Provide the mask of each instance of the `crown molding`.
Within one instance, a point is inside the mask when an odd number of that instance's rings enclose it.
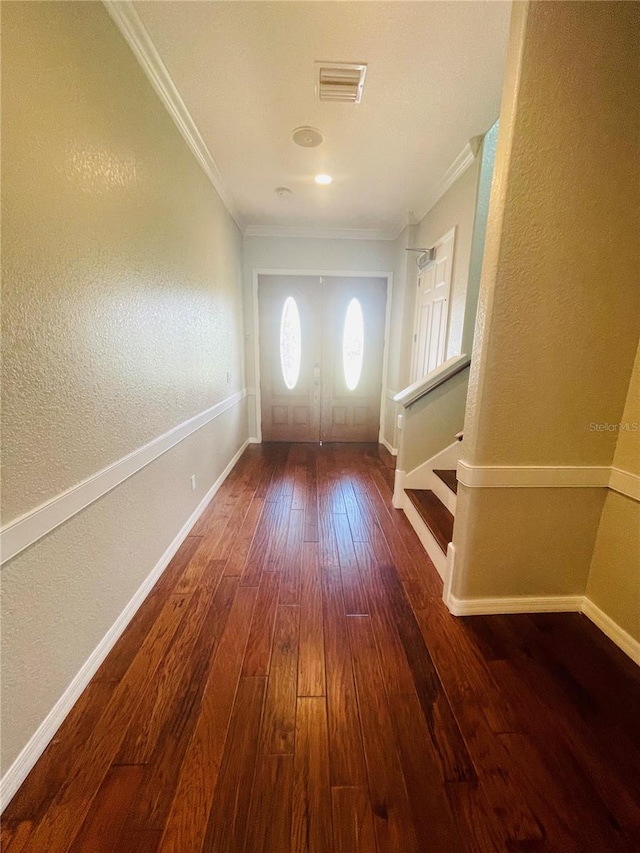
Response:
[[[128,44],[148,79],[205,173],[214,187],[229,213],[241,230],[244,224],[231,194],[215,161],[207,147],[179,92],[160,56],[147,30],[130,0],[102,0],[107,12]]]
[[[397,231],[388,231],[373,229],[326,229],[310,227],[254,225],[247,225],[244,230],[244,236],[249,237],[278,237],[324,239],[341,239],[383,241],[394,241],[398,235]]]
[[[480,148],[478,137],[473,137],[466,145],[450,166],[442,177],[435,185],[431,193],[427,196],[428,202],[422,213],[417,217],[418,223],[428,214],[440,199],[456,182],[475,160]]]

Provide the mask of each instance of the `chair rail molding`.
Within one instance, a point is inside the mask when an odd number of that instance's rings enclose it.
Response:
[[[204,411],[180,424],[81,482],[7,524],[0,532],[0,563],[5,563],[78,513],[189,436],[243,400],[247,395],[246,389],[242,389]]]
[[[611,466],[492,466],[474,465],[464,460],[459,460],[457,467],[457,476],[459,483],[469,488],[607,488],[640,502],[640,476]]]

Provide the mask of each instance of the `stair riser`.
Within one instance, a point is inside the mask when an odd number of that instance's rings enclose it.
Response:
[[[452,514],[455,516],[456,502],[457,497],[438,475],[437,475],[431,471],[428,488],[432,490]]]
[[[434,565],[440,576],[444,581],[446,570],[446,556],[438,543],[422,519],[409,498],[405,496],[403,502],[403,510],[406,516],[424,548]]]

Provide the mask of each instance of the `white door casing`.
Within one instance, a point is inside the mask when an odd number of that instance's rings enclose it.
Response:
[[[415,311],[412,359],[411,382],[417,381],[443,363],[446,358],[446,352],[455,240],[455,226],[435,244],[435,259],[418,275]]]

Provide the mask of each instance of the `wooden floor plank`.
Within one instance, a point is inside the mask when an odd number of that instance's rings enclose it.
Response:
[[[282,533],[284,539],[278,562],[270,568],[281,570],[281,581],[279,603],[285,605],[299,604],[300,600],[302,549],[304,537],[304,512],[300,510],[291,510],[288,517],[288,528],[286,524]]]
[[[321,577],[319,565],[317,544],[305,543],[303,547],[301,604],[300,605],[300,636],[297,691],[299,696],[324,696],[326,692],[324,639]]]
[[[243,853],[245,841],[250,800],[257,754],[258,735],[265,691],[265,678],[240,678],[240,681],[231,717],[230,726],[203,847],[209,853]]]
[[[326,708],[324,697],[301,696],[297,701],[296,728],[296,741],[292,803],[292,834],[291,853],[332,853],[333,847],[331,815],[331,798],[329,768],[329,753]]]
[[[76,760],[76,753],[87,739],[99,720],[115,689],[115,682],[91,682],[85,690],[29,775],[29,784],[20,788],[3,813],[3,828],[10,826],[14,827],[24,821],[34,823],[40,819],[50,804],[58,790],[62,788]],[[24,828],[19,835],[27,836]],[[19,846],[16,842],[15,849]]]
[[[246,833],[245,853],[286,853],[290,850],[293,773],[294,755],[264,755],[258,757]]]
[[[340,573],[335,571],[322,573],[328,720],[331,763],[331,786],[362,786],[366,781],[360,722],[353,673],[346,618],[344,608],[342,584]]]
[[[413,677],[395,621],[388,605],[387,592],[377,563],[370,548],[369,543],[357,542],[354,546],[371,617],[371,622],[387,684],[387,693],[392,694],[415,694],[415,686]]]
[[[145,768],[144,776],[127,827],[126,835],[136,832],[149,833],[163,830],[171,806],[183,759],[195,728],[208,676],[228,620],[238,587],[238,579],[224,577],[217,588],[199,636],[197,648],[184,677],[187,688],[175,695],[153,755]]]
[[[420,712],[420,704],[415,694],[390,696],[389,701],[391,717],[395,730],[400,759],[414,822],[421,850],[429,850],[435,853],[447,853],[451,850],[465,850],[464,844],[442,783],[439,762],[426,721]],[[428,796],[423,795],[425,791],[429,792]]]
[[[513,853],[517,851],[636,853],[640,840],[640,671],[589,622],[576,613],[452,618],[442,600],[442,582],[403,513],[392,507],[393,462],[375,445],[266,445],[249,447],[214,497],[195,530],[189,535],[2,816],[0,844],[9,853],[72,853],[107,850],[119,853],[205,853],[210,850],[281,853],[303,850],[367,853],[442,851],[454,853]]]
[[[251,587],[239,587],[214,661],[210,671],[202,699],[201,712],[187,749],[161,843],[162,850],[177,853],[194,853],[201,850],[223,752],[230,717],[240,673],[257,590]]]
[[[241,576],[244,571],[248,554],[264,508],[264,499],[254,496],[232,548],[227,558],[224,572],[226,576]]]
[[[332,816],[334,853],[376,853],[377,848],[376,844],[372,813],[368,790],[364,785],[360,787],[342,787],[332,788]]]
[[[299,636],[299,606],[279,606],[277,610],[272,654],[268,685],[262,724],[261,743],[260,749],[263,754],[292,754],[294,750]]]
[[[395,734],[387,701],[384,684],[369,618],[351,615],[348,619],[350,640],[354,662],[355,679],[362,726],[364,747],[377,843],[381,853],[419,853],[420,849],[414,827],[403,774],[396,746]]]
[[[158,667],[157,676],[150,687],[138,702],[129,721],[126,735],[116,759],[117,764],[146,764],[150,759],[154,751],[176,694],[186,689],[185,677],[189,676],[189,669],[192,656],[215,591],[204,588],[195,593],[178,632]]]
[[[280,572],[265,572],[262,576],[251,626],[242,671],[243,676],[266,676],[269,670],[276,612],[280,587]]]
[[[333,517],[334,528],[335,528],[343,587],[345,607],[347,615],[360,615],[369,613],[369,607],[362,583],[348,519],[346,514],[335,513]]]
[[[125,821],[135,799],[142,778],[143,766],[115,766],[111,767],[95,798],[81,829],[70,849],[70,853],[111,853],[119,848],[119,840],[122,833]]]
[[[24,849],[30,853],[67,851],[81,827],[93,800],[115,757],[126,732],[126,726],[140,697],[145,694],[179,625],[191,596],[171,595],[114,693],[87,741],[83,744],[63,785],[31,835]]]

